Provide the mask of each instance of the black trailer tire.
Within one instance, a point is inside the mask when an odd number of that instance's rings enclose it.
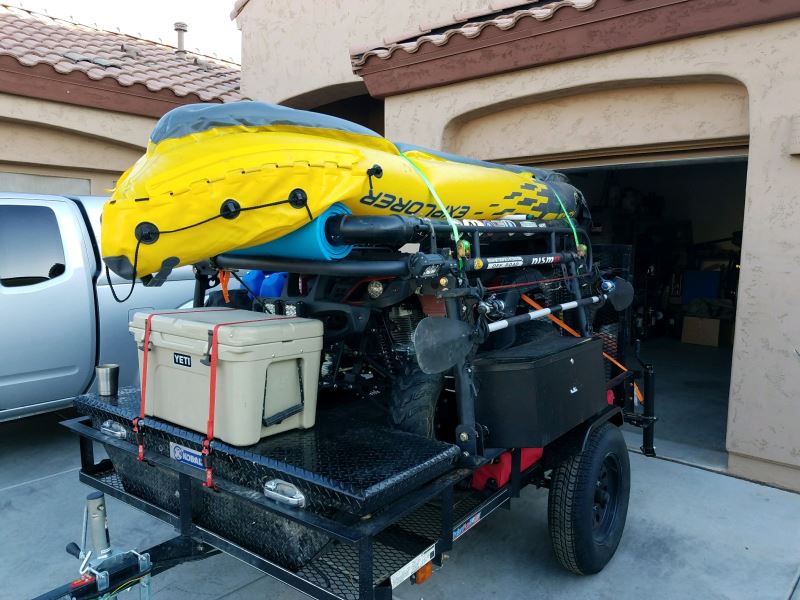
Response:
[[[621,539],[626,519],[630,488],[630,466],[626,444],[620,430],[611,423],[605,423],[591,433],[585,449],[580,453],[569,458],[553,470],[548,501],[548,523],[552,544],[559,563],[568,570],[581,575],[593,574],[601,571],[613,556]]]
[[[431,375],[423,373],[415,363],[405,366],[400,374],[392,378],[389,393],[389,421],[392,428],[432,439],[434,435],[434,420],[437,402],[443,390],[444,380],[443,374],[437,374]]]

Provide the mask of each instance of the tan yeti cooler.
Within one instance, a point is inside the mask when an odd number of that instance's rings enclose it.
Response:
[[[322,322],[312,319],[277,317],[241,310],[189,309],[152,317],[146,388],[145,414],[203,433],[207,431],[211,367],[207,365],[211,332],[217,324],[244,321],[252,322],[221,326],[218,332],[218,353],[214,437],[237,446],[256,444],[261,438],[295,428],[309,428],[314,425],[323,330]],[[139,365],[141,374],[147,313],[136,313],[130,327],[139,348]]]

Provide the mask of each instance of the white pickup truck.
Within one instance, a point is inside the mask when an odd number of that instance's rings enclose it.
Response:
[[[102,362],[120,364],[120,386],[134,383],[138,371],[135,347],[128,331],[128,319],[136,311],[183,306],[192,300],[194,277],[190,268],[177,269],[161,288],[145,288],[138,282],[131,297],[124,303],[117,303],[112,296],[99,254],[100,217],[105,197],[74,197],[0,193],[0,421],[58,409],[69,404],[72,398],[91,389],[94,381],[94,367]],[[126,296],[131,283],[112,274],[111,279],[118,296]]]

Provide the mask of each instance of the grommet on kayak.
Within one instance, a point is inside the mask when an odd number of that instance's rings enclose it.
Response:
[[[150,137],[147,151],[120,179],[102,214],[102,257],[111,270],[128,280],[154,273],[164,275],[177,266],[192,264],[226,252],[267,244],[304,227],[337,203],[356,215],[400,214],[433,219],[499,219],[519,214],[531,219],[551,220],[575,213],[581,194],[557,173],[533,168],[491,163],[392,142],[364,127],[336,117],[248,100],[237,103],[188,105],[170,111],[160,119]]]

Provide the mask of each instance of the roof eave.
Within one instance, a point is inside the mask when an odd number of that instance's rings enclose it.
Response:
[[[66,74],[58,73],[51,65],[43,63],[31,66],[22,65],[14,57],[7,55],[0,55],[0,93],[4,93],[123,113],[158,118],[173,108],[181,105],[205,101],[196,94],[192,93],[180,97],[170,90],[165,88],[157,92],[150,91],[144,84],[136,83],[125,87],[110,77],[94,81],[81,71],[75,71]],[[213,99],[206,102],[221,102],[221,99]]]
[[[398,47],[385,58],[374,54],[354,66],[354,72],[363,78],[369,93],[375,97],[385,97],[533,67],[753,25],[800,17],[800,4],[795,0],[763,0],[757,3],[750,0],[638,0],[605,0],[590,11],[557,10],[549,20],[520,19],[509,29],[487,26],[476,36],[452,35],[440,46],[426,41],[410,52]]]

